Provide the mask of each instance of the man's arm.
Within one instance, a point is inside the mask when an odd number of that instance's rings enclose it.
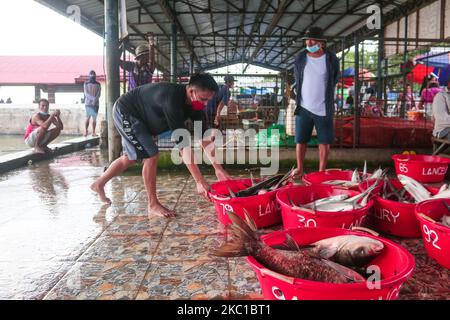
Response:
[[[151,72],[153,73],[155,69],[155,42],[153,33],[150,33],[146,36],[148,36],[149,46],[150,49],[149,54],[149,60],[148,64]]]
[[[35,114],[32,118],[32,123],[34,123],[47,130],[53,122],[55,117],[55,112],[52,112],[49,118],[45,121],[44,121],[40,118],[38,114]]]
[[[182,149],[181,153],[183,161],[187,167],[197,185],[197,192],[203,196],[207,199],[209,199],[208,193],[209,187],[208,183],[206,182],[194,160],[194,154],[192,151],[191,146],[187,146]]]
[[[221,101],[218,106],[217,108],[216,115],[214,122],[215,125],[219,125],[220,121],[220,114],[222,110],[225,105],[223,101]]]
[[[210,136],[205,138],[200,141],[200,144],[202,148],[206,154],[210,162],[215,170],[216,177],[217,177],[219,181],[228,180],[232,179],[230,175],[225,171],[220,163],[217,159],[215,155],[215,149],[214,140],[211,138],[214,136]]]

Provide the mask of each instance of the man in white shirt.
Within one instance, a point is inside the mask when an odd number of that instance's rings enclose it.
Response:
[[[294,73],[296,80],[296,90],[297,94],[296,99],[297,106],[295,111],[296,119],[296,145],[297,169],[293,175],[300,176],[303,174],[303,164],[307,148],[307,144],[310,140],[314,126],[316,128],[319,146],[319,153],[320,163],[319,170],[325,170],[330,149],[330,145],[334,142],[334,128],[333,121],[334,109],[335,87],[337,83],[339,71],[339,62],[335,54],[325,48],[326,40],[324,37],[322,28],[316,27],[311,27],[306,33],[304,38],[306,46],[306,50],[302,50],[297,57],[294,64]]]

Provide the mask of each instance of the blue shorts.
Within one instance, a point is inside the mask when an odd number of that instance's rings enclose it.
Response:
[[[304,108],[299,107],[296,115],[295,138],[297,144],[306,144],[310,141],[313,129],[315,125],[319,144],[333,144],[334,140],[334,128],[333,117],[319,116],[312,113]]]
[[[96,120],[98,114],[99,106],[87,105],[85,106],[86,112],[86,116],[87,118],[92,117],[94,121],[95,120]]]

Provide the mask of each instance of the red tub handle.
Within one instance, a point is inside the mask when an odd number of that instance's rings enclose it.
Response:
[[[277,279],[290,284],[293,284],[295,280],[295,278],[294,278],[280,274],[276,272],[265,268],[261,268],[260,271],[263,276],[265,275],[269,275]]]
[[[422,217],[424,219],[430,222],[435,223],[437,222],[430,217],[422,213],[418,213],[418,215]]]
[[[371,234],[375,236],[380,236],[378,235],[380,234],[375,231],[371,229],[363,227],[353,227],[351,228],[352,232],[353,230],[365,232]]]
[[[336,170],[342,171],[342,168],[329,168],[324,171],[329,171],[333,170],[337,171]]]

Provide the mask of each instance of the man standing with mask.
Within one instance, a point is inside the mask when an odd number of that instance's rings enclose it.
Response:
[[[312,27],[307,30],[304,38],[306,46],[306,50],[302,50],[297,57],[294,64],[294,73],[296,81],[296,108],[295,112],[296,118],[296,148],[297,168],[293,174],[297,176],[302,176],[304,168],[303,164],[307,148],[307,144],[310,140],[314,126],[317,132],[319,147],[320,171],[325,170],[330,149],[330,145],[334,142],[334,128],[333,124],[334,108],[334,94],[339,72],[339,62],[335,54],[325,48],[326,40],[320,27]]]
[[[96,81],[96,74],[94,70],[89,71],[89,80],[84,83],[85,107],[86,111],[85,132],[84,136],[88,136],[88,130],[90,119],[92,117],[92,136],[96,136],[96,119],[98,114],[99,106],[99,100],[101,92],[101,87],[100,83]]]

